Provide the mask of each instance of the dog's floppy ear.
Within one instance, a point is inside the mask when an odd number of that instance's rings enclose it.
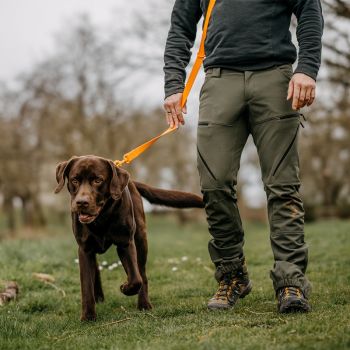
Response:
[[[122,193],[126,187],[128,185],[130,176],[128,172],[122,169],[117,167],[113,161],[109,161],[109,164],[111,168],[112,172],[112,176],[110,184],[110,191],[111,197],[115,200],[119,199],[121,197]]]
[[[72,164],[72,161],[78,158],[79,157],[73,156],[72,158],[67,161],[64,161],[58,164],[56,168],[56,179],[58,184],[54,192],[56,194],[60,192],[63,187],[65,183],[65,179]]]

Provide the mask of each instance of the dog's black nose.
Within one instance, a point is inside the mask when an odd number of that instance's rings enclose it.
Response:
[[[87,200],[83,198],[81,198],[77,200],[76,199],[76,203],[78,207],[84,208],[88,207],[89,204]]]

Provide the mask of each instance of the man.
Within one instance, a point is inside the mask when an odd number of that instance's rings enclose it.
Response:
[[[271,275],[278,302],[278,312],[302,311],[306,312],[310,310],[309,302],[310,284],[305,275],[308,258],[307,246],[304,241],[304,209],[299,193],[300,181],[297,142],[300,119],[299,109],[312,104],[315,98],[315,82],[320,63],[323,22],[320,0],[217,0],[210,21],[205,46],[206,58],[204,62],[206,78],[201,91],[198,130],[198,168],[209,228],[212,238],[209,243],[209,254],[216,267],[215,276],[219,284],[217,291],[208,303],[208,309],[229,309],[241,298],[248,294],[252,287],[249,279],[243,251],[244,236],[237,204],[235,188],[241,153],[249,134],[253,137],[259,156],[264,186],[267,195],[271,245],[275,261]],[[190,59],[190,50],[196,37],[196,26],[201,16],[206,13],[209,0],[176,0],[172,14],[171,23],[165,50],[165,109],[168,123],[172,126],[185,123],[180,104],[185,78],[185,69]],[[297,56],[289,30],[292,13],[296,15],[298,21],[297,36],[299,46],[298,65],[293,74],[292,66]]]

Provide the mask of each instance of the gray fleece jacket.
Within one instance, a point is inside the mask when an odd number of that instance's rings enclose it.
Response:
[[[289,29],[292,13],[296,15],[298,21],[297,30],[297,38],[299,46],[298,64],[295,72],[302,72],[316,80],[321,60],[321,40],[323,29],[323,21],[321,5],[319,0],[217,0],[210,21],[205,46],[206,58],[204,62],[204,69],[215,67],[231,69],[240,71],[265,69],[282,64],[294,63],[297,57],[297,51],[291,40],[291,34]],[[165,86],[165,97],[183,90],[186,76],[185,69],[189,62],[196,34],[197,23],[206,12],[209,0],[176,0],[171,17],[171,25],[167,40],[164,58]]]

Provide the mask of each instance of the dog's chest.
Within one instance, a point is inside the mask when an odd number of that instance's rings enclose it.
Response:
[[[91,233],[88,233],[84,235],[79,239],[78,240],[78,244],[86,251],[92,251],[96,253],[101,254],[105,253],[112,244],[112,241],[109,239],[104,235],[99,236]]]
[[[112,244],[117,245],[126,245],[129,243],[132,236],[130,233],[130,229],[129,225],[118,225],[118,228],[114,227],[112,224],[110,227],[102,229],[92,230],[85,227],[79,232],[75,234],[78,244],[86,251],[92,251],[99,254],[103,254],[109,249]]]

